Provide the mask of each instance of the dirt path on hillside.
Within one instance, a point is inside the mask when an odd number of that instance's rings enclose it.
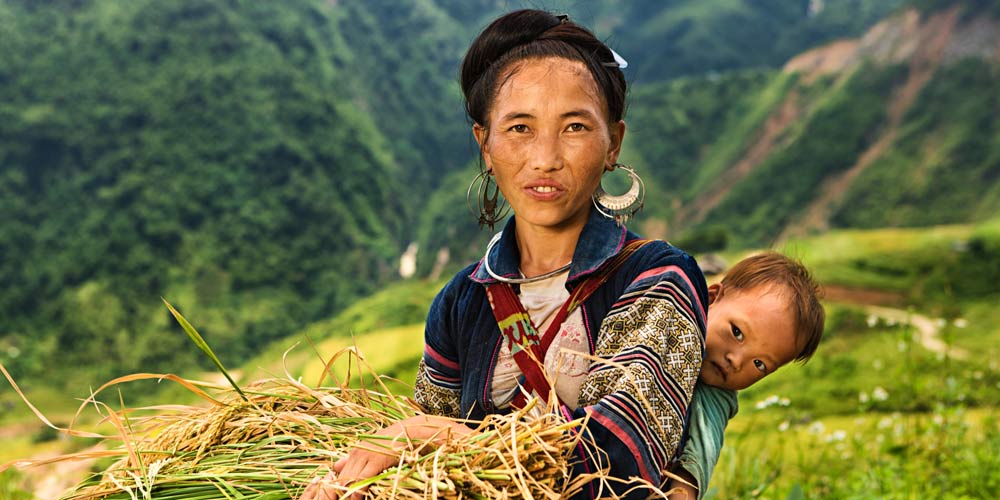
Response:
[[[800,94],[793,88],[776,110],[769,115],[761,128],[761,132],[752,145],[740,159],[718,176],[704,192],[694,199],[680,207],[674,217],[670,227],[679,227],[690,226],[703,220],[707,214],[725,198],[733,186],[739,183],[770,155],[771,151],[780,146],[786,129],[800,118],[802,110],[799,104]]]
[[[931,352],[959,360],[967,360],[970,356],[969,352],[961,348],[949,345],[940,337],[940,329],[946,320],[931,317],[911,311],[889,306],[901,304],[902,296],[896,293],[866,289],[858,289],[835,286],[824,286],[824,293],[826,300],[833,302],[847,303],[861,306],[868,314],[881,319],[889,323],[903,324],[912,326],[915,330],[917,342],[925,349]]]
[[[787,226],[778,239],[780,243],[791,237],[804,235],[813,230],[823,231],[828,229],[831,216],[856,178],[862,173],[894,143],[905,112],[910,108],[918,95],[940,66],[957,21],[958,9],[952,9],[945,13],[934,16],[916,30],[923,32],[918,37],[928,42],[918,45],[909,61],[909,71],[907,81],[896,89],[887,105],[887,122],[884,132],[859,157],[855,164],[844,172],[829,179],[821,186],[819,194],[805,210],[802,216]]]

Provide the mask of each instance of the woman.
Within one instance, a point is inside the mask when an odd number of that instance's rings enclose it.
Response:
[[[615,169],[625,131],[624,115],[626,84],[621,69],[624,61],[586,30],[562,16],[526,9],[497,18],[473,43],[462,64],[461,82],[472,127],[482,155],[480,222],[490,224],[498,220],[494,181],[515,214],[488,247],[483,259],[458,273],[437,296],[429,313],[425,335],[425,353],[418,370],[415,399],[431,414],[477,420],[492,412],[507,412],[523,402],[527,393],[558,397],[561,409],[569,418],[591,415],[585,431],[606,456],[580,456],[579,473],[610,466],[612,476],[623,479],[638,477],[660,485],[684,438],[687,408],[701,364],[707,294],[703,276],[692,258],[662,241],[644,242],[619,223],[634,211],[606,199],[600,184],[603,173]],[[356,450],[333,466],[338,475],[326,478],[344,485],[374,475],[397,462],[390,453]],[[470,428],[434,417],[416,417],[385,429],[401,448],[406,439],[434,439],[450,432],[468,433]],[[332,489],[312,486],[303,499],[333,498]],[[581,496],[595,496],[597,487],[588,487]],[[590,354],[610,362],[591,362]]]

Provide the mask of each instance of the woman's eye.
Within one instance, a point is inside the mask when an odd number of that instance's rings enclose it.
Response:
[[[586,130],[586,126],[584,124],[580,123],[572,123],[566,128],[570,131],[577,132]]]
[[[758,359],[755,359],[754,362],[755,367],[760,371],[766,374],[767,370],[766,364],[762,361]]]
[[[744,336],[743,332],[739,329],[739,327],[732,325],[731,327],[733,336],[737,339],[735,340],[742,341],[744,337]]]
[[[513,125],[509,130],[519,133],[523,133],[527,132],[528,128],[526,125],[522,124],[516,124],[518,125]]]

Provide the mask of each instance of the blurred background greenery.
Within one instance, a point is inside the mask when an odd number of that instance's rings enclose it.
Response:
[[[308,336],[322,355],[355,342],[381,372],[412,383],[426,308],[443,279],[479,256],[490,234],[477,228],[463,197],[478,165],[456,82],[458,63],[472,36],[500,12],[527,6],[571,13],[628,59],[631,94],[624,162],[634,165],[647,183],[648,198],[634,229],[670,241],[705,258],[709,252],[729,262],[756,248],[774,247],[804,260],[828,287],[831,322],[818,358],[802,368],[789,368],[744,393],[713,488],[715,498],[910,498],[928,493],[958,498],[993,498],[1000,494],[997,429],[1000,268],[1000,2],[993,0],[680,0],[669,2],[446,0],[388,1],[0,0],[0,358],[35,403],[59,418],[68,419],[78,397],[112,377],[140,371],[198,375],[211,367],[173,323],[158,297],[177,305],[244,380],[283,373],[282,352]],[[0,392],[1,461],[85,445],[43,432],[12,390]],[[38,476],[12,470],[0,476],[0,498],[25,498]],[[310,382],[320,374],[313,348],[299,345],[284,364]],[[125,395],[141,402],[169,398],[171,389],[139,385]],[[414,242],[416,275],[400,277],[400,256]],[[931,334],[920,330],[924,318],[936,326]],[[928,335],[949,347],[935,351]]]

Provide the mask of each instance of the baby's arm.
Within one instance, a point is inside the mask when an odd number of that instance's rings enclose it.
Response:
[[[681,490],[669,496],[671,500],[694,500],[702,497],[707,488],[714,468],[718,460],[722,448],[724,431],[728,422],[738,411],[736,392],[703,384],[699,381],[695,388],[690,410],[689,434],[680,460],[671,471],[696,487],[683,484],[675,480],[671,486]]]
[[[692,475],[692,474],[682,467],[677,466],[671,472],[690,484],[686,484],[675,480],[671,485],[671,493],[668,498],[671,500],[695,500],[699,497],[697,488],[691,485],[697,484],[697,480]]]

